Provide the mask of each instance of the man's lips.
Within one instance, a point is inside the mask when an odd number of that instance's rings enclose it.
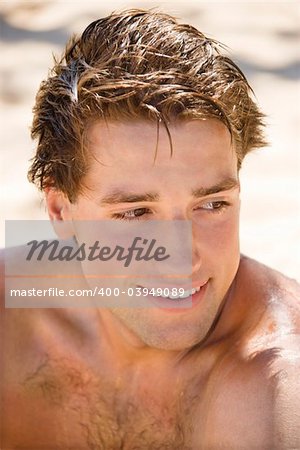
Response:
[[[175,289],[183,289],[187,291],[192,289],[201,288],[206,285],[209,279],[208,277],[205,281],[194,281],[189,284],[184,283],[186,284],[171,283],[173,284],[167,283],[159,284],[155,283],[151,283],[151,287],[149,284],[148,286],[142,285],[138,285],[138,287],[148,289],[148,290],[155,289],[168,289],[170,290],[174,288]]]
[[[187,312],[192,309],[199,304],[204,297],[209,283],[209,278],[204,284],[202,283],[199,289],[193,287],[193,293],[191,288],[187,289],[182,296],[178,295],[178,290],[175,298],[170,297],[163,295],[155,295],[155,291],[151,294],[150,292],[144,297],[150,307],[151,303],[153,306],[158,308],[162,311],[171,312]],[[177,289],[181,289],[178,286]]]
[[[152,286],[151,288],[147,287],[137,286],[142,290],[143,296],[147,298],[156,303],[166,302],[171,302],[173,307],[175,303],[179,304],[183,304],[188,301],[190,302],[195,300],[197,294],[202,293],[205,289],[207,285],[209,280],[205,282],[193,282],[195,287],[185,285],[185,289],[182,285],[174,287],[174,285],[170,287],[162,286],[155,288]],[[168,303],[165,305],[168,306]]]

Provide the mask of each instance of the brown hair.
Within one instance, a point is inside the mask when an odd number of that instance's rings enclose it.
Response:
[[[189,118],[218,118],[227,126],[234,141],[239,163],[250,150],[265,145],[263,134],[263,116],[252,98],[252,91],[243,73],[225,53],[221,44],[205,35],[190,25],[180,24],[171,16],[158,12],[137,9],[123,11],[95,21],[88,26],[80,37],[73,37],[67,45],[61,60],[57,61],[48,79],[42,82],[36,98],[32,131],[32,137],[38,139],[37,151],[28,174],[29,180],[36,183],[40,188],[54,187],[64,192],[72,202],[82,189],[82,179],[87,170],[89,160],[84,143],[85,130],[91,121],[103,118],[120,120],[131,118],[144,118],[164,123],[168,132],[168,123],[173,120]]]

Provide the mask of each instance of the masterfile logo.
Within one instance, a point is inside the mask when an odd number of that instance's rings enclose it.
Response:
[[[129,266],[133,258],[137,261],[149,261],[153,259],[158,262],[169,258],[171,256],[166,253],[166,248],[162,246],[157,246],[155,239],[148,240],[141,237],[135,237],[132,243],[129,247],[125,248],[117,244],[113,249],[107,246],[101,246],[98,240],[89,246],[83,243],[76,249],[69,245],[60,246],[59,240],[50,241],[46,240],[39,241],[35,240],[30,241],[26,245],[30,247],[26,260],[30,261],[35,255],[38,262],[45,258],[51,261],[57,260],[62,261],[73,261],[71,260],[83,261],[86,259],[90,261],[108,261],[114,259],[124,262],[125,267]]]
[[[109,220],[75,221],[63,224],[69,234],[62,230],[62,224],[49,221],[6,221],[6,247],[5,268],[6,290],[6,307],[30,308],[35,307],[123,307],[130,308],[151,307],[156,306],[148,301],[145,292],[145,286],[154,296],[160,292],[168,298],[180,299],[180,290],[183,284],[186,290],[191,283],[192,263],[192,230],[190,221],[145,221],[135,224]],[[174,302],[174,307],[181,307],[179,302]],[[52,230],[59,230],[57,237]],[[18,246],[22,235],[23,244]]]

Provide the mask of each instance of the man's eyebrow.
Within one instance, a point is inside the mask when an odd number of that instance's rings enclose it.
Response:
[[[192,195],[197,198],[199,198],[218,193],[229,190],[234,188],[239,187],[239,180],[233,177],[229,177],[212,186],[206,188],[204,187],[200,187],[192,191]]]
[[[115,189],[100,199],[99,203],[103,206],[108,205],[112,205],[122,203],[152,202],[156,202],[159,201],[160,197],[158,193],[151,192],[140,194],[126,192],[123,190]],[[202,187],[192,190],[192,195],[197,198],[203,197],[209,195],[228,190],[239,186],[239,182],[236,178],[229,177],[220,182],[215,185],[206,188]]]
[[[103,197],[100,201],[100,205],[106,205],[124,203],[147,202],[154,202],[159,200],[159,195],[156,193],[150,193],[152,192],[141,194],[136,194],[119,190],[115,190]]]

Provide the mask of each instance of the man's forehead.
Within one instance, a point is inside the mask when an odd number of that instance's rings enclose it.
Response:
[[[219,166],[223,163],[231,165],[231,160],[236,158],[236,154],[229,131],[222,123],[214,119],[205,121],[201,120],[186,121],[179,124],[169,124],[167,131],[162,124],[158,130],[156,122],[146,121],[119,122],[115,121],[98,121],[90,127],[87,139],[89,152],[92,157],[90,168],[97,170],[95,163],[99,163],[108,170],[118,167],[133,173],[136,167],[145,170],[172,170],[180,165],[186,170],[195,170],[208,165]]]
[[[187,123],[181,127],[177,125],[171,128],[171,136],[173,147],[173,154],[170,153],[170,144],[168,136],[159,134],[160,142],[156,147],[156,128],[154,123],[126,123],[122,122],[96,123],[92,135],[92,157],[89,169],[84,181],[102,200],[103,204],[120,203],[126,194],[129,203],[137,201],[155,201],[166,195],[168,191],[175,193],[176,190],[185,195],[199,197],[230,188],[237,185],[237,160],[235,152],[230,143],[230,133],[214,119],[212,123],[197,121]],[[143,134],[145,128],[147,133]]]
[[[111,144],[115,141],[121,139],[134,136],[135,140],[131,142],[133,144],[139,140],[146,144],[145,137],[149,137],[161,140],[166,139],[168,141],[173,138],[180,138],[183,134],[187,133],[191,136],[197,134],[198,139],[202,134],[206,140],[209,136],[211,140],[222,139],[230,140],[230,133],[226,126],[219,120],[213,118],[205,119],[187,118],[183,120],[172,121],[167,124],[160,121],[148,120],[140,118],[135,119],[113,120],[97,120],[90,124],[86,130],[87,143],[91,146],[97,146],[107,142]]]

